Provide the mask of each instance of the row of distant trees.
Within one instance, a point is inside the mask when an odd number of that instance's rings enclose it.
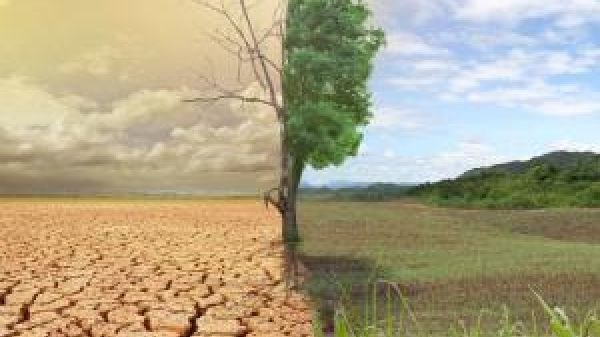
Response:
[[[380,183],[376,183],[367,186],[361,187],[329,188],[330,187],[305,187],[300,190],[300,197],[304,199],[315,200],[324,200],[369,201],[385,201],[398,199],[407,196],[409,192],[413,187],[409,185],[403,185]]]
[[[431,184],[424,184],[410,191],[411,195],[418,196],[439,205],[466,207],[507,208],[581,207],[600,207],[600,159],[576,162],[572,165],[561,167],[545,163],[538,163],[517,171],[490,170],[473,175],[467,175],[454,180],[448,180]]]

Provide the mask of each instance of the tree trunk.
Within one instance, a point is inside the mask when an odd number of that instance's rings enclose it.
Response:
[[[292,172],[293,166],[288,144],[287,141],[287,131],[285,117],[280,120],[281,129],[280,133],[281,149],[281,168],[279,192],[279,208],[282,220],[282,237],[284,243],[292,243],[298,241],[298,233],[296,224],[295,197],[290,193],[293,180],[292,177]]]
[[[283,203],[284,205],[282,215],[283,237],[284,243],[297,243],[299,240],[299,233],[297,223],[297,214],[296,209],[298,185],[295,174],[297,170],[295,161],[292,160],[288,153],[287,157],[291,164],[288,164],[288,174],[283,189],[287,190],[287,195]]]
[[[288,159],[291,165],[288,167],[289,171],[288,178],[288,193],[287,206],[285,214],[283,217],[284,225],[284,238],[287,243],[294,243],[299,241],[300,239],[297,221],[297,198],[299,185],[304,167],[304,163],[302,159],[298,158],[291,158],[290,155]]]

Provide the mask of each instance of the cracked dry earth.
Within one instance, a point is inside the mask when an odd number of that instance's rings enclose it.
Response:
[[[305,296],[286,290],[283,279],[283,251],[279,238],[280,232],[275,214],[267,212],[258,202],[248,201],[1,201],[0,208],[0,336],[63,337],[87,336],[98,337],[178,337],[187,336],[208,337],[245,336],[250,337],[307,336],[311,334],[311,313]]]

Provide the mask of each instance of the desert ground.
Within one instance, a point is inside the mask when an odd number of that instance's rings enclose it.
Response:
[[[307,298],[288,289],[283,279],[283,251],[277,217],[257,201],[180,201],[74,200],[24,200],[0,200],[0,336],[60,336],[125,337],[238,336],[257,337],[310,336],[312,312]]]

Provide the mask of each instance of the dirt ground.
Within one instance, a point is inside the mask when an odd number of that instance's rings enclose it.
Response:
[[[307,336],[311,334],[311,311],[306,298],[298,293],[287,291],[283,279],[283,250],[279,240],[280,232],[275,214],[266,212],[263,205],[253,201],[28,201],[0,201],[0,337],[13,336],[173,337],[184,336],[246,336],[250,337]]]

